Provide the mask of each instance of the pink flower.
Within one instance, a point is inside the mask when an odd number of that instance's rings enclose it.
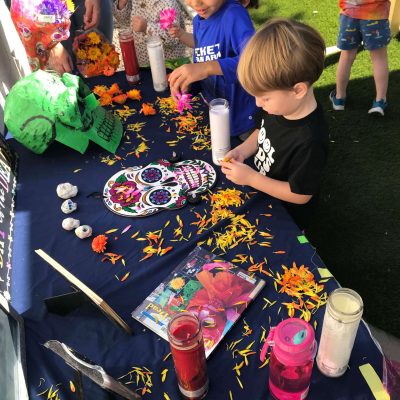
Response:
[[[176,13],[175,9],[171,8],[166,8],[160,12],[160,21],[159,19],[160,27],[161,29],[166,30],[172,27],[176,17]]]
[[[192,95],[190,94],[183,94],[177,93],[176,96],[178,98],[178,102],[177,107],[180,114],[182,114],[185,108],[189,110],[193,109],[192,108],[191,103],[191,99]]]

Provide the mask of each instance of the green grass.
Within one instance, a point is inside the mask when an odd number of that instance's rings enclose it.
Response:
[[[321,257],[343,287],[354,288],[363,298],[365,307],[364,318],[374,325],[400,337],[400,316],[397,305],[400,282],[400,210],[397,196],[400,192],[400,42],[394,38],[388,47],[390,70],[390,76],[388,96],[389,110],[384,118],[368,115],[367,111],[375,94],[371,63],[368,51],[360,50],[353,66],[348,91],[348,99],[345,112],[333,112],[327,95],[334,86],[338,55],[327,58],[325,71],[315,86],[316,97],[324,107],[330,130],[330,153],[323,180],[320,206],[307,235]],[[325,0],[312,1],[298,0],[261,0],[259,9],[249,11],[257,28],[269,18],[282,16],[296,19],[308,24],[320,31],[328,46],[335,45],[338,29],[338,10],[337,1]]]

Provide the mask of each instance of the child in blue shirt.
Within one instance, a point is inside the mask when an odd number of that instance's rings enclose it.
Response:
[[[232,136],[238,136],[253,130],[255,123],[253,117],[256,112],[255,99],[244,90],[238,80],[236,71],[241,51],[255,31],[248,13],[238,0],[185,0],[187,5],[193,8],[197,13],[193,20],[193,34],[189,33],[178,27],[171,28],[169,32],[172,37],[177,37],[184,44],[194,49],[194,63],[181,66],[171,73],[169,80],[172,96],[179,93],[188,91],[189,85],[194,82],[201,81],[201,92],[208,102],[215,98],[223,98],[228,100],[230,105],[230,127]]]

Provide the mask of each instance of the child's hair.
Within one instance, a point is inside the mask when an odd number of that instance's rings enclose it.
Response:
[[[240,0],[241,4],[247,8],[258,8],[259,6],[259,0]]]
[[[325,44],[320,34],[314,29],[300,22],[286,19],[272,19],[262,26],[249,41],[242,54],[238,66],[238,74],[239,80],[244,89],[252,95],[256,95],[273,90],[291,90],[296,83],[305,82],[311,85],[320,77],[324,67]]]

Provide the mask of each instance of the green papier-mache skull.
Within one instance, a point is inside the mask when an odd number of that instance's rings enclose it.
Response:
[[[15,139],[34,152],[40,154],[55,140],[76,150],[83,154],[86,150],[90,140],[112,153],[116,152],[122,137],[122,125],[120,120],[110,112],[102,108],[88,86],[77,76],[65,73],[61,77],[53,73],[39,70],[19,80],[12,88],[6,99],[4,113],[4,119],[5,123]]]

